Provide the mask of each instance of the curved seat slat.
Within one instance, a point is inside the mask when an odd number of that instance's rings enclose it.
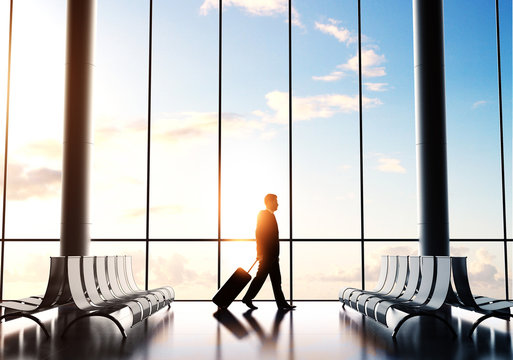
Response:
[[[407,277],[408,273],[408,256],[398,256],[397,262],[397,273],[395,282],[391,291],[387,294],[378,296],[372,293],[368,293],[360,295],[357,301],[357,311],[364,313],[367,301],[373,298],[381,298],[379,297],[394,299],[400,296],[403,291],[406,284]]]
[[[379,277],[376,285],[372,292],[378,292],[384,287],[385,281],[387,277],[388,267],[388,256],[384,254],[381,258],[381,263]],[[343,302],[349,300],[350,296],[353,291],[359,289],[352,287],[347,287],[339,290],[339,300]]]
[[[398,297],[393,300],[399,302],[410,301],[414,297],[417,289],[420,276],[420,256],[408,256],[408,278],[404,292]],[[375,296],[367,301],[365,309],[365,313],[372,318],[375,319],[376,308],[378,304],[384,301],[393,299],[386,297],[388,298],[379,297]]]
[[[48,337],[49,335],[48,331],[41,322],[36,319],[32,314],[52,308],[52,307],[69,303],[71,299],[67,282],[66,261],[66,257],[50,257],[50,267],[49,276],[46,289],[43,296],[34,296],[18,300],[12,300],[1,302],[0,307],[4,308],[5,312],[1,319],[10,318],[24,317],[31,319],[41,326]]]
[[[361,290],[356,290],[351,293],[348,303],[352,308],[357,309],[357,305],[358,299],[361,295],[366,294],[376,295],[374,294],[384,295],[389,294],[392,290],[396,281],[398,266],[398,256],[389,256],[389,263],[386,280],[384,285],[381,290],[377,292]]]

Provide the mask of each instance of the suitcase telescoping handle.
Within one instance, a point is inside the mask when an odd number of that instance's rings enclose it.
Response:
[[[249,269],[248,272],[249,273],[253,267],[254,267],[258,260],[258,258]]]

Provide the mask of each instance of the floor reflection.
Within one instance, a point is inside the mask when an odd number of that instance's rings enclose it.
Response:
[[[286,315],[290,314],[289,328],[288,331],[289,335],[288,360],[294,360],[294,354],[293,347],[294,343],[293,336],[293,311],[285,310],[276,310],[270,333],[266,332],[261,324],[253,314],[256,311],[249,309],[241,315],[246,321],[247,325],[237,319],[229,309],[219,309],[213,315],[219,323],[238,339],[241,340],[247,337],[251,330],[259,340],[260,344],[260,355],[265,358],[274,358],[277,354],[277,350],[280,333],[280,327]],[[223,360],[221,348],[222,348],[220,329],[218,325],[216,338],[218,347],[217,356],[218,360]]]
[[[468,334],[475,319],[479,318],[479,315],[468,311],[453,311],[447,315],[458,335],[455,340],[445,325],[436,319],[428,317],[413,318],[404,324],[402,329],[398,332],[397,342],[391,338],[392,329],[387,328],[351,309],[339,309],[339,318],[340,336],[358,345],[360,349],[360,359],[367,359],[370,351],[385,356],[396,356],[402,358],[416,358],[420,356],[424,358],[443,359],[462,359],[485,358],[509,359],[513,358],[512,336],[510,329],[510,322],[495,318],[495,326],[481,326],[477,328],[476,333],[469,339]]]
[[[99,317],[87,318],[78,322],[67,332],[65,337],[61,337],[62,331],[69,322],[76,317],[76,310],[65,306],[53,311],[51,318],[43,322],[49,331],[51,337],[47,339],[40,327],[23,318],[9,321],[0,325],[0,359],[38,359],[42,358],[53,359],[100,359],[104,358],[115,359],[127,358],[135,354],[144,359],[147,348],[156,338],[166,337],[172,329],[174,314],[172,310],[164,309],[153,315],[148,320],[135,326],[127,331],[128,339],[124,340],[115,325],[108,319]],[[48,317],[42,313],[42,318]]]
[[[416,359],[420,357],[431,359],[513,359],[513,335],[511,329],[513,323],[500,319],[486,319],[477,329],[471,339],[466,335],[480,315],[467,311],[454,309],[450,315],[452,325],[459,335],[454,341],[445,325],[436,319],[424,318],[414,318],[407,321],[398,333],[396,343],[391,339],[391,330],[351,309],[342,309],[339,302],[295,302],[299,306],[295,311],[277,312],[274,302],[258,302],[259,310],[249,311],[243,303],[235,302],[230,306],[230,310],[218,311],[216,306],[210,302],[175,302],[171,310],[164,309],[127,331],[128,338],[123,340],[117,328],[108,319],[94,318],[78,322],[62,340],[60,334],[66,323],[73,319],[73,311],[62,310],[37,314],[48,329],[52,337],[47,341],[39,326],[26,319],[17,319],[0,324],[0,359],[82,359],[193,360],[202,359],[233,360],[358,359]]]

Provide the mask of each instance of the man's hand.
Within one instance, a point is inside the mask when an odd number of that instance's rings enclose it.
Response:
[[[256,259],[257,261],[261,261],[262,260],[262,256],[257,256]]]

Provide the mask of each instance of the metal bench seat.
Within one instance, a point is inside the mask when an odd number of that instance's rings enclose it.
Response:
[[[483,314],[484,315],[475,321],[468,335],[470,337],[479,324],[490,317],[499,317],[508,320],[513,316],[510,311],[513,306],[513,301],[502,300],[481,296],[474,296],[471,290],[467,269],[467,257],[451,257],[453,284],[455,288],[456,296],[451,305],[457,306]]]
[[[46,290],[44,296],[35,296],[17,300],[4,301],[0,303],[0,307],[4,309],[4,314],[0,317],[0,321],[6,319],[23,317],[31,319],[41,327],[47,337],[50,337],[49,333],[46,328],[37,317],[31,315],[57,306],[66,304],[71,302],[71,294],[67,283],[66,262],[65,257],[52,257],[50,263],[49,277]]]
[[[365,305],[365,313],[370,317],[375,319],[376,315],[376,309],[378,305],[387,300],[397,302],[401,302],[408,301],[412,300],[415,295],[418,288],[418,284],[420,277],[420,256],[408,256],[408,277],[404,291],[400,296],[394,298],[388,297],[380,297],[376,296],[369,299]]]
[[[435,257],[409,257],[410,263],[410,272],[408,277],[404,274],[408,272],[408,261],[403,257],[389,256],[389,259],[397,259],[389,264],[389,272],[392,268],[394,275],[387,274],[387,278],[383,287],[379,292],[372,293],[354,290],[350,296],[351,305],[355,304],[354,308],[362,313],[371,317],[387,327],[393,327],[392,335],[394,339],[402,325],[409,319],[418,316],[429,316],[439,319],[451,330],[452,334],[456,336],[454,329],[445,319],[435,313],[445,304],[450,284],[451,263],[449,257],[445,256]],[[386,314],[392,309],[399,310],[400,321],[388,323]],[[419,273],[419,262],[420,264],[420,276]]]
[[[142,290],[138,288],[133,275],[131,256],[115,256],[116,266],[116,272],[121,289],[125,294],[130,295],[145,294],[150,293],[158,297],[160,302],[164,302],[170,307],[171,302],[174,300],[174,291],[170,286],[147,290]]]
[[[369,300],[373,300],[381,298],[388,299],[396,299],[401,295],[404,290],[406,283],[408,275],[408,256],[398,256],[397,261],[397,272],[395,282],[392,289],[388,294],[382,295],[377,296],[370,293],[361,294],[357,299],[356,308],[359,312],[366,313],[365,309],[366,305]]]
[[[349,299],[346,303],[350,305],[354,309],[358,310],[357,305],[358,299],[361,295],[365,294],[376,295],[385,295],[389,294],[392,290],[394,286],[396,280],[398,267],[398,256],[389,256],[389,262],[387,274],[385,282],[381,290],[376,292],[372,291],[359,290],[355,290],[351,292]]]
[[[381,258],[381,263],[379,277],[376,285],[372,292],[379,292],[383,287],[385,283],[387,277],[388,269],[388,256],[384,254]],[[339,301],[343,302],[343,306],[348,301],[352,292],[359,289],[352,287],[347,287],[339,290]]]
[[[162,300],[154,294],[145,293],[141,295],[129,294],[123,291],[121,284],[120,286],[121,281],[116,270],[115,264],[116,256],[96,256],[94,261],[96,274],[96,279],[101,297],[107,301],[116,302],[122,302],[126,300],[142,297],[146,299],[151,304],[150,313],[153,313],[163,307]]]
[[[451,264],[450,257],[446,256],[436,256],[434,262],[426,261],[427,266],[423,266],[427,273],[423,272],[418,294],[410,301],[398,302],[390,301],[386,301],[379,304],[376,319],[381,323],[389,327],[386,317],[386,312],[392,308],[403,311],[407,314],[394,326],[392,337],[394,338],[401,327],[405,322],[411,318],[418,316],[428,316],[436,318],[443,322],[449,329],[456,338],[456,332],[448,321],[436,313],[444,304],[447,298],[450,284]],[[422,289],[423,279],[427,277],[427,284],[431,283],[429,292],[424,290],[429,286],[425,285]],[[431,280],[431,274],[434,274],[434,281]],[[430,258],[425,257],[424,261]]]
[[[73,300],[78,309],[83,310],[82,314],[69,323],[63,332],[63,336],[73,324],[84,318],[98,316],[107,318],[114,322],[125,339],[127,337],[126,330],[155,313],[167,305],[170,307],[170,302],[174,299],[169,299],[167,291],[165,297],[161,291],[140,291],[136,293],[131,291],[128,278],[123,266],[117,266],[116,257],[94,256],[69,256],[68,261],[68,279]],[[120,257],[120,262],[124,263],[123,257]]]

